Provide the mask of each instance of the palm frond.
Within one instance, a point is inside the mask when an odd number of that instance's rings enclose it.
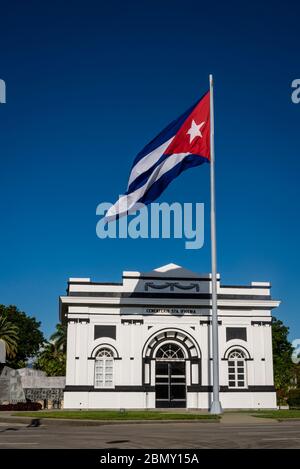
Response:
[[[16,326],[10,322],[9,322],[7,318],[4,316],[0,317],[0,338],[4,341],[6,349],[6,352],[7,356],[12,358],[16,356],[17,349],[18,345],[18,330],[17,326]]]

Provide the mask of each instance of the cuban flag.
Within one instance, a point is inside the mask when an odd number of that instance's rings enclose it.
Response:
[[[107,222],[136,211],[139,203],[147,205],[156,200],[170,183],[174,179],[183,171],[210,161],[210,92],[207,92],[200,100],[170,124],[158,135],[137,155],[133,163],[126,192],[107,212],[104,218]]]

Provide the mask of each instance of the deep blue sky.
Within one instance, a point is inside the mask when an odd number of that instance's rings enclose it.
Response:
[[[299,54],[299,5],[295,2],[214,2],[166,0],[101,2],[97,1],[9,1],[1,4],[0,57],[0,77],[7,83],[7,104],[0,106],[0,147],[1,169],[0,200],[1,227],[0,234],[0,303],[13,304],[42,321],[43,330],[49,336],[58,320],[58,296],[64,293],[68,276],[87,276],[97,281],[119,281],[123,270],[148,270],[173,261],[192,270],[203,272],[210,270],[209,219],[209,165],[204,165],[186,172],[173,182],[159,201],[204,202],[206,206],[205,246],[199,251],[185,250],[183,240],[99,240],[95,233],[97,204],[104,200],[113,202],[126,187],[129,170],[136,153],[167,124],[187,108],[207,90],[209,72],[215,76],[216,176],[217,194],[218,266],[224,283],[230,284],[254,281],[272,281],[272,295],[283,302],[276,314],[289,326],[291,340],[300,336],[298,294],[300,221],[299,217],[300,121],[300,106],[291,103],[291,80],[300,77]]]

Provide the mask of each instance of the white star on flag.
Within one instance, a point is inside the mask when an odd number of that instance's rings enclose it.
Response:
[[[205,123],[205,121],[201,122],[198,126],[194,120],[192,120],[191,126],[187,133],[188,134],[190,135],[190,143],[192,142],[194,138],[198,136],[203,137],[200,129],[202,128]]]

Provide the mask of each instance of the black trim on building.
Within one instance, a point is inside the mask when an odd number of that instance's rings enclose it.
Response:
[[[250,386],[247,388],[230,388],[227,386],[220,386],[220,392],[275,392],[275,387],[271,385],[253,385],[255,386]],[[187,386],[187,391],[190,392],[212,392],[213,390],[213,386],[211,385],[201,385],[193,384],[189,386]]]
[[[239,389],[237,388],[230,388],[227,386],[220,386],[220,392],[275,392],[275,387],[272,385],[255,385],[251,386],[248,386],[248,388]]]
[[[200,320],[200,325],[212,325],[212,320]],[[218,325],[222,325],[222,321],[220,320],[218,320]]]
[[[84,385],[68,385],[66,386],[65,387],[64,392],[155,392],[155,387],[147,386],[148,385],[140,386],[131,385],[125,386],[127,385],[121,386],[116,386],[113,388],[94,388],[94,386]]]
[[[187,359],[185,360],[190,360],[191,364],[194,364],[201,363],[201,358],[195,357],[191,357],[193,358]]]
[[[246,361],[254,361],[254,358],[246,357],[243,359]],[[221,358],[221,361],[227,361],[229,360],[228,356],[227,358],[222,357],[224,358]],[[239,347],[238,348],[242,346],[238,345],[235,347]],[[213,358],[209,359],[212,360],[212,359]]]
[[[228,288],[245,289],[270,289],[271,287],[271,285],[264,285],[266,286],[260,285],[222,285],[219,287],[224,288]]]
[[[165,293],[143,292],[70,292],[68,296],[83,297],[100,297],[123,298],[145,298],[174,299],[211,299],[212,295],[209,293]],[[218,299],[239,300],[270,300],[272,296],[268,295],[253,295],[231,294],[218,294]]]
[[[188,386],[187,387],[187,392],[212,392],[213,388],[212,386],[203,385],[199,384],[192,384]]]
[[[84,281],[68,281],[68,285],[95,285],[114,286],[121,286],[124,284],[121,282],[102,282]]]
[[[163,274],[160,276],[122,276],[123,279],[128,279],[149,280],[161,280],[174,281],[172,280],[181,281],[185,281],[183,280],[190,281],[200,281],[198,282],[205,281],[211,281],[211,277],[196,277],[198,276],[192,277],[167,277]],[[218,282],[219,281],[221,279],[217,278]]]
[[[102,303],[90,303],[86,302],[84,303],[71,303],[73,304],[62,303],[62,307],[74,306],[85,307],[105,307],[106,309],[113,308],[149,308],[149,303],[143,303],[139,304],[133,303],[114,303],[110,304]],[[227,310],[250,311],[255,310],[270,311],[277,306],[225,306],[218,306],[218,310]],[[205,305],[193,304],[188,305],[184,304],[180,304],[180,309],[188,309],[211,310],[212,306],[209,304]],[[159,304],[151,305],[150,306],[156,309],[167,309],[174,308],[174,305]],[[151,314],[143,313],[144,316],[151,316]],[[159,313],[155,313],[155,316],[161,315]],[[199,316],[199,314],[195,314],[192,316]],[[67,315],[73,313],[66,313],[66,317]],[[253,315],[252,317],[257,317],[257,315]],[[124,313],[122,314],[126,315],[129,313]],[[183,296],[181,299],[184,300]],[[182,314],[179,315],[182,316]]]

